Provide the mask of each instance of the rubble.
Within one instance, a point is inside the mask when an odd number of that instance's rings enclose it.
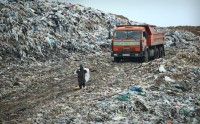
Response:
[[[189,123],[198,124],[200,121],[200,97],[199,93],[200,73],[200,53],[199,48],[200,44],[199,37],[187,31],[177,31],[173,29],[164,28],[166,34],[165,57],[163,58],[152,60],[147,63],[141,63],[136,60],[117,63],[112,62],[109,51],[108,29],[107,22],[110,21],[111,27],[111,31],[119,22],[124,23],[128,22],[111,14],[106,14],[102,11],[84,7],[80,5],[75,5],[68,3],[60,3],[57,7],[55,3],[50,3],[34,1],[14,3],[0,3],[1,16],[0,37],[0,64],[1,68],[0,73],[0,123],[54,123],[58,124],[69,123],[104,123],[108,124],[113,123],[171,123],[175,124],[184,123]],[[77,76],[74,72],[80,64],[81,63],[90,70],[90,79],[87,83],[87,88],[80,90],[74,90],[73,87],[78,86],[77,80]]]

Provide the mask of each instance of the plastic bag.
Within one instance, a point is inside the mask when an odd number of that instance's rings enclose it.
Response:
[[[84,68],[84,70],[88,71],[85,73],[85,76],[86,84],[89,80],[90,76],[90,72],[88,68]]]

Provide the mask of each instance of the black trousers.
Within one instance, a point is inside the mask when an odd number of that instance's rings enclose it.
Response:
[[[78,77],[79,88],[82,89],[82,87],[85,87],[85,81],[86,83],[85,79],[79,78]]]

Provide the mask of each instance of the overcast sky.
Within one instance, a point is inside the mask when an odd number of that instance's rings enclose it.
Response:
[[[108,12],[116,14],[123,15],[127,17],[131,20],[139,22],[143,22],[160,26],[169,26],[186,25],[190,25],[195,26],[199,25],[200,27],[200,0],[64,0],[70,3],[78,3],[87,7],[90,7],[98,9],[108,13]]]

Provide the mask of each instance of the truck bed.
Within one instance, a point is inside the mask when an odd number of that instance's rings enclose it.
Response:
[[[155,34],[148,35],[147,40],[147,44],[148,46],[152,46],[166,43],[164,41],[164,33],[153,33]]]

